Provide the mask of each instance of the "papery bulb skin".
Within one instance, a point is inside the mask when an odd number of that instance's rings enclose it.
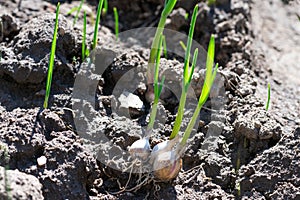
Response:
[[[133,157],[142,159],[143,160],[147,160],[149,158],[151,147],[150,149],[150,144],[148,138],[142,138],[144,139],[140,139],[134,142],[128,149],[130,153]]]
[[[181,169],[182,165],[182,160],[179,156],[178,158],[173,154],[175,154],[174,151],[166,151],[168,152],[164,152],[157,154],[156,158],[154,160],[153,167],[154,173],[154,177],[159,180],[165,182],[169,181],[177,177],[177,176]]]

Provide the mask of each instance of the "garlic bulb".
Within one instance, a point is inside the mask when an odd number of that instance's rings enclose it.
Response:
[[[177,154],[173,151],[165,151],[167,152],[162,152],[156,155],[156,156],[154,159],[153,166],[154,176],[161,181],[168,181],[173,179],[177,177],[178,173],[179,173],[182,166],[182,160],[180,157],[176,156]]]
[[[149,139],[147,138],[143,138],[134,142],[128,149],[130,153],[133,157],[139,158],[143,160],[147,160],[150,154],[150,146]]]

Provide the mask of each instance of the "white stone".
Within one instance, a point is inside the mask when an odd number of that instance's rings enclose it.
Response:
[[[126,91],[123,91],[123,92],[118,99],[121,105],[120,104],[120,108],[132,108],[140,110],[143,106],[143,103],[138,96],[133,94]]]
[[[46,164],[47,160],[48,159],[44,156],[42,156],[38,158],[37,161],[38,166],[44,166]]]

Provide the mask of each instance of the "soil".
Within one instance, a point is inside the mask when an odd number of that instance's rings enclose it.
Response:
[[[121,31],[157,25],[163,6],[163,0],[109,1],[109,11],[101,20],[97,53],[99,65],[108,66],[103,73],[81,61],[82,29],[82,12],[74,28],[72,24],[75,13],[67,14],[70,9],[79,5],[80,1],[61,1],[57,46],[49,109],[42,109],[55,17],[56,1],[25,0],[19,1],[0,1],[0,17],[1,21],[0,32],[0,180],[0,199],[148,199],[300,199],[300,81],[299,77],[300,49],[300,2],[276,0],[260,1],[221,0],[209,7],[205,1],[179,1],[169,18],[166,27],[186,35],[194,5],[200,4],[194,38],[202,47],[207,47],[211,33],[216,36],[216,60],[221,66],[209,99],[201,111],[198,126],[194,131],[182,156],[182,169],[173,181],[161,182],[153,178],[153,172],[146,171],[148,166],[135,168],[127,150],[130,145],[141,137],[141,133],[148,122],[151,105],[147,100],[146,72],[152,33],[144,34],[145,45],[137,45],[137,38],[116,41],[114,34],[114,16],[112,10],[114,6],[118,7]],[[171,52],[161,60],[161,76],[171,74],[171,79],[167,79],[158,108],[157,122],[150,137],[150,147],[167,139],[171,132],[178,106],[178,89],[182,73],[183,59]],[[93,32],[92,13],[96,13],[97,1],[89,0],[83,5],[88,12],[87,43],[91,44]],[[193,77],[192,88],[196,97],[200,95],[205,72],[200,66]],[[186,125],[195,108],[191,102],[187,107],[182,125]],[[268,83],[271,83],[271,102],[269,110],[265,110]],[[124,91],[122,84],[133,86]],[[46,163],[40,162],[45,156]]]

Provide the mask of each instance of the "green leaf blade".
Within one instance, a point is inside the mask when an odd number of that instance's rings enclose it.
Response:
[[[118,12],[116,7],[113,8],[113,9],[115,21],[115,32],[116,40],[118,40],[119,34],[119,19]]]
[[[100,21],[101,14],[103,6],[103,4],[104,0],[100,0],[98,6],[96,21],[94,29],[94,33],[93,40],[92,49],[94,50],[96,48],[98,40],[99,25]]]
[[[58,2],[56,12],[56,17],[54,30],[52,43],[50,55],[50,59],[48,68],[48,72],[46,86],[46,93],[43,107],[46,109],[48,108],[48,102],[50,94],[51,87],[52,81],[52,77],[54,65],[55,56],[56,46],[57,37],[58,27],[58,19],[60,6],[60,2],[59,4]]]

